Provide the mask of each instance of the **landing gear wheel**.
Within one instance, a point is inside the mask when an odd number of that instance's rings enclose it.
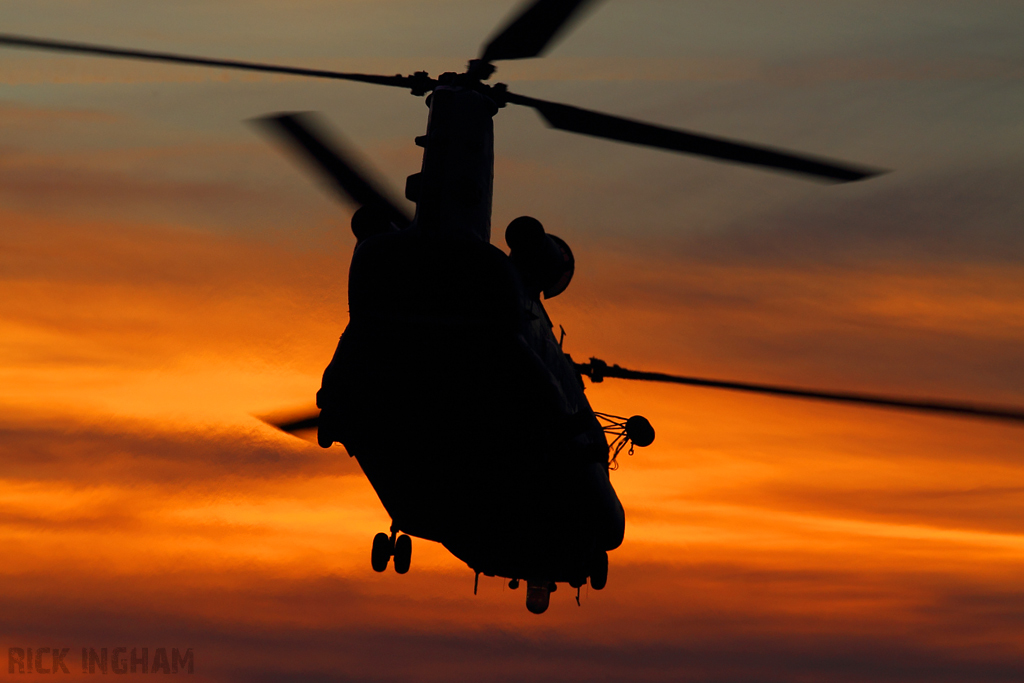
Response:
[[[596,590],[601,590],[606,586],[608,571],[608,557],[607,552],[603,551],[595,557],[591,570],[590,583],[591,587]]]
[[[327,412],[322,410],[319,416],[317,431],[317,442],[320,447],[326,449],[331,447],[335,441],[332,431],[332,422],[331,417]]]
[[[384,533],[378,533],[373,540],[371,559],[372,568],[377,572],[384,572],[386,569],[392,554],[392,548],[390,536]]]
[[[408,572],[411,563],[412,543],[411,538],[407,535],[403,534],[398,537],[395,543],[394,552],[394,568],[397,573],[404,574]]]
[[[548,608],[550,600],[551,586],[555,584],[548,582],[539,582],[527,581],[527,594],[526,605],[529,612],[536,614],[543,614]]]

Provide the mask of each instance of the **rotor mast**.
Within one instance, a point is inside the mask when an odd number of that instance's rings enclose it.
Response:
[[[469,75],[442,74],[438,85],[428,99],[430,110],[426,134],[415,141],[424,148],[422,171],[410,177],[406,189],[407,198],[417,203],[415,223],[426,233],[441,236],[471,235],[489,244],[493,185],[494,151],[493,117],[498,111],[497,103],[474,87]]]

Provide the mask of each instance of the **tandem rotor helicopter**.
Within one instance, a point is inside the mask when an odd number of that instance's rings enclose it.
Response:
[[[516,218],[504,231],[509,254],[490,244],[493,176],[493,118],[508,104],[532,107],[555,129],[840,182],[863,180],[879,172],[857,166],[643,123],[510,92],[503,83],[488,84],[498,61],[538,57],[591,0],[533,0],[518,11],[461,73],[378,76],[207,58],[0,34],[0,45],[351,81],[405,88],[426,99],[429,111],[426,133],[414,142],[423,149],[422,170],[408,178],[404,195],[416,204],[415,216],[406,215],[304,114],[280,114],[262,119],[262,124],[300,152],[358,209],[351,220],[357,241],[349,272],[350,319],[316,396],[319,414],[275,426],[290,433],[316,427],[318,444],[325,448],[339,442],[356,458],[392,520],[391,530],[372,539],[371,565],[381,573],[391,561],[400,575],[410,570],[412,536],[439,542],[477,574],[507,578],[511,589],[526,581],[528,610],[543,613],[558,583],[600,590],[607,584],[608,553],[623,542],[626,516],[608,475],[621,449],[649,446],[656,434],[641,415],[626,419],[593,411],[586,397],[584,378],[596,383],[611,378],[665,382],[781,396],[1024,422],[1024,410],[1018,409],[724,381],[627,370],[595,358],[579,363],[565,353],[541,302],[565,292],[576,267],[571,247],[531,217]],[[459,426],[442,439],[422,439],[454,416]]]

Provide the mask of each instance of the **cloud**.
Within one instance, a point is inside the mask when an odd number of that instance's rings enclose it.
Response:
[[[6,207],[8,230],[13,229],[10,214],[16,211],[37,218],[46,216],[69,220],[105,222],[144,222],[260,231],[291,229],[296,225],[345,226],[346,213],[324,195],[323,201],[310,203],[314,188],[299,188],[300,175],[292,172],[284,176],[286,189],[274,185],[269,178],[254,178],[252,173],[230,178],[230,169],[220,178],[200,177],[195,168],[212,167],[220,163],[219,156],[233,159],[248,158],[253,167],[259,167],[271,152],[254,144],[240,151],[228,145],[218,146],[206,144],[191,149],[187,144],[167,149],[154,148],[123,153],[90,149],[75,153],[41,154],[10,149],[0,153],[0,195]]]
[[[904,180],[882,178],[874,189],[829,202],[820,201],[800,207],[792,207],[734,225],[718,233],[695,237],[682,244],[677,256],[702,261],[772,263],[779,264],[853,265],[891,262],[896,263],[1019,264],[1024,262],[1024,237],[1018,227],[1024,220],[1024,202],[1008,190],[1024,181],[1024,168],[1016,159],[1001,163],[914,174]]]
[[[237,485],[244,480],[267,480],[282,477],[349,476],[359,474],[358,466],[339,448],[327,451],[255,423],[248,429],[235,431],[187,427],[176,431],[168,424],[109,419],[105,424],[89,424],[63,415],[59,426],[23,414],[18,421],[0,424],[0,456],[4,463],[4,479],[8,481],[57,482],[90,486],[115,481],[120,485],[146,484],[168,489],[220,487],[226,479]]]
[[[538,619],[521,608],[522,593],[495,593],[489,583],[477,599],[465,590],[440,601],[432,594],[430,608],[338,576],[279,581],[252,571],[237,572],[229,581],[167,583],[168,577],[124,580],[113,595],[102,582],[86,579],[72,592],[47,598],[15,578],[3,617],[4,631],[18,633],[22,640],[64,638],[74,645],[190,646],[195,650],[197,674],[221,680],[280,680],[310,676],[314,680],[524,680],[714,680],[723,681],[816,679],[843,680],[1011,680],[1022,667],[1012,636],[1020,633],[1019,590],[968,583],[926,574],[864,576],[861,572],[751,571],[735,565],[703,564],[684,569],[653,564],[618,569],[615,592],[589,593],[580,609],[559,591],[548,614]],[[407,590],[416,591],[443,577],[411,574],[403,578]]]
[[[1024,71],[1019,65],[1010,60],[976,58],[959,60],[831,57],[811,60],[793,60],[788,62],[730,56],[678,58],[660,57],[640,58],[627,56],[607,57],[569,57],[549,56],[545,59],[502,66],[502,78],[513,83],[552,82],[583,82],[587,81],[639,83],[645,82],[770,84],[776,86],[805,88],[826,85],[881,82],[900,82],[1012,80],[1020,77]]]
[[[471,571],[436,544],[415,540],[412,573],[376,575],[368,566],[370,539],[390,523],[371,487],[342,449],[323,450],[260,426],[251,414],[308,405],[346,318],[347,216],[272,149],[214,132],[217,124],[147,103],[129,87],[127,112],[159,110],[168,130],[140,132],[148,123],[84,111],[0,107],[9,136],[0,161],[3,233],[0,240],[0,542],[3,548],[0,630],[15,645],[195,647],[198,676],[216,680],[866,680],[1019,680],[1022,670],[1020,430],[1002,426],[609,380],[587,388],[595,408],[651,417],[659,439],[611,475],[628,513],[627,543],[612,554],[609,588],[583,593],[582,608],[565,585],[541,619],[523,610],[523,595],[486,576],[474,598]],[[915,156],[910,166],[871,185],[809,190],[793,181],[563,135],[564,158],[530,112],[506,112],[508,157],[499,158],[500,214],[535,211],[578,250],[577,280],[548,310],[569,331],[566,350],[644,369],[806,385],[1022,402],[1021,169],[1012,149],[962,162],[955,145]],[[884,102],[903,81],[991,80],[1017,74],[1000,62],[888,62],[875,58],[796,63],[660,59],[588,62],[585,77],[761,81],[815,91],[826,81],[888,85],[868,98],[822,95],[808,119],[792,116],[792,103],[702,86],[690,104],[662,89],[601,91],[614,106],[670,123],[678,115],[710,117],[719,130],[776,130],[779,142],[823,135],[829,149],[859,149],[854,127],[832,130],[828,112],[883,117],[909,102],[934,111],[927,96]],[[186,82],[181,102],[223,114],[268,96],[227,88],[219,101]],[[132,66],[104,72],[128,84],[194,78],[181,72]],[[923,125],[906,112],[878,138],[899,159],[899,132]],[[536,63],[538,78],[567,78],[578,65],[572,58]],[[385,163],[396,170],[414,162],[410,145],[385,149]],[[315,90],[287,91],[316,104],[345,102],[349,91],[321,100]],[[51,80],[57,60],[11,78]],[[108,67],[97,63],[63,77],[87,81]],[[366,131],[394,121],[371,107]],[[972,121],[961,144],[970,145],[986,121]],[[758,105],[738,121],[727,113],[750,101]],[[402,13],[389,5],[364,3],[366,12]],[[996,101],[982,96],[956,113]],[[201,30],[220,40],[216,21]]]
[[[89,109],[76,109],[68,108],[57,109],[41,107],[35,107],[12,101],[0,101],[0,121],[5,126],[13,126],[23,129],[49,129],[57,123],[80,122],[99,124],[115,124],[119,122],[123,122],[123,118],[108,112]]]
[[[209,423],[209,415],[231,416],[309,406],[346,319],[344,278],[339,276],[337,252],[349,249],[331,233],[312,240],[312,246],[282,248],[276,244],[140,222],[135,224],[68,223],[15,214],[2,238],[0,256],[5,297],[0,302],[0,344],[5,354],[0,400],[52,411],[59,405],[73,413],[112,411],[151,419],[160,414],[188,415],[189,422]]]
[[[788,508],[841,517],[907,524],[916,523],[957,530],[985,530],[1017,535],[1024,534],[1021,499],[1024,492],[1024,480],[1017,485],[999,485],[968,482],[943,488],[931,482],[916,489],[910,484],[891,488],[856,485],[845,490],[834,488],[826,494],[820,489],[778,483],[754,498],[775,509]],[[999,481],[1002,477],[1018,483],[1020,477],[1015,471],[999,472],[999,468],[994,468],[986,481]]]

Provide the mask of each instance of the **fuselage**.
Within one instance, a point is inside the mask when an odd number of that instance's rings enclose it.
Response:
[[[417,141],[425,147],[422,170],[408,185],[418,205],[412,226],[363,239],[356,245],[349,276],[350,319],[318,394],[321,425],[357,459],[393,521],[393,530],[440,542],[477,572],[513,578],[580,583],[588,576],[596,557],[622,543],[624,514],[608,476],[608,441],[585,396],[581,378],[560,347],[538,295],[527,290],[513,260],[489,243],[493,166],[493,121],[497,107],[485,94],[456,84],[437,88],[431,96],[427,135]]]

